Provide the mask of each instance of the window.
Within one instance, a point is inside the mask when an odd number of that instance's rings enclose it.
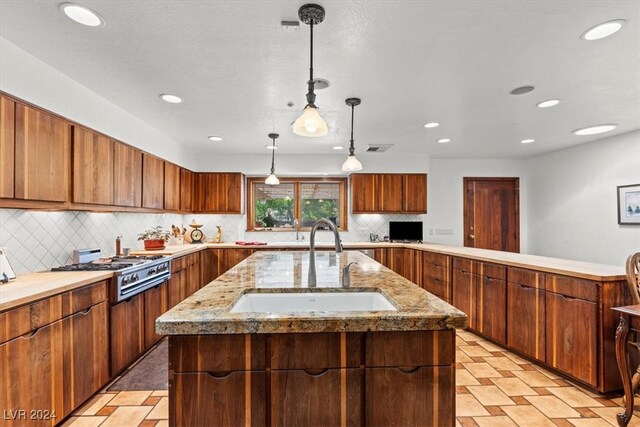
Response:
[[[282,177],[278,186],[271,186],[264,184],[264,178],[248,178],[247,206],[249,207],[247,218],[247,230],[259,231],[263,230],[276,231],[290,231],[296,229],[310,229],[319,218],[327,218],[336,224],[339,230],[347,231],[347,223],[346,178],[292,178]]]

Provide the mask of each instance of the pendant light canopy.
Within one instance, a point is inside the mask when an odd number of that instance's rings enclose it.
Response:
[[[349,172],[358,171],[363,169],[362,163],[356,159],[355,152],[353,135],[354,119],[354,111],[355,107],[361,103],[361,99],[357,98],[349,98],[345,100],[346,104],[351,107],[351,135],[349,151],[349,155],[347,159],[342,166],[342,171]]]
[[[293,124],[293,132],[298,135],[308,137],[320,137],[326,135],[328,132],[327,124],[318,112],[318,108],[315,104],[316,96],[314,92],[313,65],[313,26],[323,22],[325,15],[325,10],[320,5],[314,4],[306,4],[299,8],[298,14],[301,21],[310,26],[310,66],[308,86],[308,92],[306,96],[307,102],[302,114]]]
[[[273,186],[279,185],[280,181],[275,174],[275,165],[274,161],[275,153],[275,141],[280,135],[275,133],[271,133],[267,136],[272,139],[272,157],[271,168],[269,176],[265,179],[265,184]]]

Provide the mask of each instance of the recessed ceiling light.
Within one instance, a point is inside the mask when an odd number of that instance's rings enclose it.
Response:
[[[527,144],[532,143],[536,140],[534,139],[524,139],[520,141],[523,144]]]
[[[442,138],[444,139],[440,139],[436,142],[441,143],[447,143],[451,141],[451,139],[447,138]]]
[[[170,94],[162,94],[161,93],[160,98],[166,102],[171,103],[182,103],[183,101],[183,99],[178,96]]]
[[[427,123],[423,126],[426,128],[434,128],[439,126],[441,124],[437,122],[430,122],[432,123]]]
[[[540,108],[546,108],[554,106],[560,103],[560,99],[549,99],[551,100],[547,100],[537,103],[539,104],[535,104]]]
[[[535,89],[535,87],[530,85],[526,85],[528,86],[522,86],[514,89],[510,91],[510,94],[514,95],[518,95],[525,94],[531,92]]]
[[[223,139],[222,137],[216,136],[209,136],[208,139],[212,141],[222,141]]]
[[[599,125],[574,130],[574,131],[570,132],[575,135],[579,135],[582,136],[599,134],[603,133],[608,132],[616,128],[618,126],[615,124],[603,124]]]
[[[68,17],[76,22],[87,26],[96,27],[104,25],[104,21],[97,13],[90,9],[86,7],[77,4],[71,3],[61,3],[58,8]]]
[[[270,145],[265,145],[265,148],[271,150],[277,150],[278,148],[278,146]]]
[[[625,20],[621,19],[613,20],[599,24],[589,29],[582,34],[581,38],[588,41],[598,40],[609,36],[619,31],[626,22]]]
[[[331,147],[335,150],[340,150],[344,149],[344,147],[339,145]]]

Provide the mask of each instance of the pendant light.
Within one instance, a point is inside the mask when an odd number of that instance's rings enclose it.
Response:
[[[275,141],[280,135],[275,133],[271,133],[267,136],[272,139],[272,158],[270,174],[266,179],[265,182],[266,185],[274,186],[279,185],[280,181],[275,174],[275,166],[274,162],[275,152],[276,147],[275,146]]]
[[[320,137],[326,135],[328,132],[327,124],[318,112],[318,108],[315,104],[316,96],[314,92],[313,65],[313,26],[319,24],[324,20],[325,14],[324,8],[316,4],[306,4],[299,8],[298,15],[301,21],[310,26],[310,63],[308,87],[308,93],[306,94],[307,104],[304,109],[302,115],[293,123],[293,132],[298,135],[308,137]]]
[[[358,171],[363,169],[362,163],[356,159],[355,152],[353,135],[354,119],[354,108],[361,103],[361,99],[357,98],[349,98],[345,100],[347,105],[351,106],[351,135],[349,151],[349,155],[347,159],[342,166],[342,171],[349,172]]]

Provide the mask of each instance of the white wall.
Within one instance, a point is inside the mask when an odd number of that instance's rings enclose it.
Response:
[[[640,184],[640,130],[528,159],[526,163],[528,182],[528,199],[529,253],[609,264],[623,265],[628,255],[640,250],[640,226],[632,225],[621,226],[617,224],[617,185]]]
[[[177,142],[166,136],[126,111],[105,99],[3,38],[0,38],[0,90],[15,96],[106,134],[121,141],[157,155],[185,167],[191,167],[194,156]]]

